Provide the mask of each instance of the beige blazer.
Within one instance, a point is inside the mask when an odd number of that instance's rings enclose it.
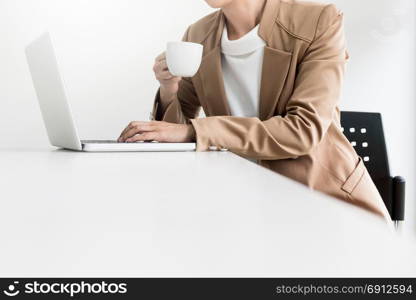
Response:
[[[327,5],[293,0],[267,0],[259,28],[259,34],[267,44],[264,54],[261,85],[259,114],[258,118],[231,117],[222,79],[220,41],[226,19],[220,9],[191,25],[185,33],[184,40],[203,44],[204,50],[202,64],[197,74],[191,78],[185,78],[181,81],[176,99],[163,111],[159,105],[159,93],[156,97],[153,113],[153,119],[177,123],[192,123],[196,131],[197,151],[207,151],[213,146],[224,148],[244,157],[257,159],[260,165],[304,184],[311,188],[364,208],[384,217],[390,219],[388,212],[362,161],[341,131],[339,101],[342,88],[345,65],[349,58],[346,48],[343,26],[343,14],[332,4]],[[201,106],[206,114],[207,118],[198,118]]]

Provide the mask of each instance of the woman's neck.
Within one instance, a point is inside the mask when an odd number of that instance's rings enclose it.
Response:
[[[260,21],[266,0],[241,0],[237,1],[232,1],[228,6],[221,8],[224,14],[226,19],[226,23],[228,34],[228,38],[231,40],[235,40],[240,38],[246,34],[254,28]]]

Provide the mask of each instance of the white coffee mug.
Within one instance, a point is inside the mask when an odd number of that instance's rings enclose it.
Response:
[[[194,76],[197,72],[199,68],[201,63],[203,50],[203,46],[200,44],[188,42],[170,42],[167,44],[166,57],[167,63],[169,71],[172,75],[182,77],[190,77]]]

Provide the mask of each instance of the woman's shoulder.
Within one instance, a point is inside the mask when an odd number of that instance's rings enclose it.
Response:
[[[280,2],[276,17],[276,22],[287,31],[293,35],[308,41],[311,41],[319,31],[321,27],[327,27],[336,17],[341,15],[341,12],[334,4],[310,1],[288,0],[273,0],[279,2]]]
[[[211,33],[215,32],[215,30],[218,26],[221,16],[221,12],[222,11],[218,10],[200,19],[194,23],[189,26],[185,35],[184,40],[197,43],[202,43],[209,37]]]

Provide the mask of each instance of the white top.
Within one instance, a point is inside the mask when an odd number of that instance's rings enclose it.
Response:
[[[382,221],[364,210],[326,196],[228,152],[122,153],[83,153],[48,149],[10,149],[0,146],[0,235],[2,243],[0,249],[0,276],[47,277],[168,277],[172,276],[265,277],[382,277],[387,276],[416,277],[416,248],[413,242],[398,240],[389,234]]]
[[[259,26],[257,26],[244,36],[237,40],[229,40],[226,26],[225,25],[221,43],[222,53],[222,66],[224,85],[226,94],[231,112],[232,116],[245,117],[258,117],[261,77],[265,43],[258,35],[258,30]]]

